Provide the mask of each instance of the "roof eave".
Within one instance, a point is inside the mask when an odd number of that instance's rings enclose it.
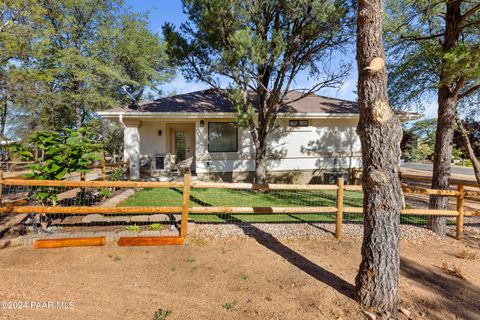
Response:
[[[158,119],[181,118],[191,119],[206,118],[235,118],[237,113],[215,112],[120,112],[118,111],[114,112],[105,111],[96,113],[104,119],[116,119],[121,116],[124,118],[139,119]],[[347,119],[355,119],[359,117],[359,115],[355,113],[280,113],[278,116],[288,118],[329,119],[336,118]]]

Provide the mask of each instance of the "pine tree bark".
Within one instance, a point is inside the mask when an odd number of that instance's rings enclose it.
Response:
[[[402,133],[399,120],[390,109],[387,92],[387,74],[385,64],[385,54],[382,42],[384,0],[360,0],[358,4],[357,23],[357,63],[359,72],[358,83],[358,92],[360,117],[357,130],[361,140],[364,174],[362,178],[364,193],[364,235],[362,247],[362,259],[356,279],[355,298],[363,306],[375,309],[380,312],[390,312],[396,315],[400,260],[399,253],[399,229],[401,202],[401,188],[398,176],[400,157],[400,144]]]
[[[432,189],[449,189],[449,183],[451,172],[451,168],[455,114],[458,100],[458,93],[450,87],[448,80],[449,76],[445,74],[440,66],[440,72],[438,94],[438,115],[435,146],[432,180]],[[445,28],[445,34],[442,46],[442,51],[444,54],[449,52],[457,46],[460,33],[461,9],[461,1],[447,1]],[[430,216],[428,219],[428,227],[439,236],[446,236],[446,218],[439,216]],[[448,209],[448,197],[442,196],[431,196],[430,199],[429,207],[433,209]]]
[[[2,109],[0,125],[0,137],[4,138],[5,136],[6,125],[7,121],[8,109],[8,100],[6,94],[4,96],[4,105]]]
[[[255,163],[255,183],[258,184],[265,184],[266,182],[267,173],[266,168],[266,138],[263,138],[259,137],[259,139],[256,144]]]

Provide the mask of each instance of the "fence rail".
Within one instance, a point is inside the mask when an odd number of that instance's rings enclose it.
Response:
[[[356,185],[344,185],[343,178],[339,178],[336,185],[305,185],[271,184],[261,185],[246,183],[225,183],[190,181],[190,175],[184,175],[184,181],[176,182],[105,181],[64,181],[10,179],[4,180],[0,171],[0,213],[13,215],[19,214],[76,215],[102,214],[109,215],[129,215],[168,214],[181,214],[181,220],[179,236],[183,238],[187,235],[188,220],[190,215],[204,215],[219,214],[228,216],[242,214],[262,215],[295,214],[327,214],[332,216],[335,224],[335,238],[341,239],[344,220],[344,214],[363,214],[363,207],[353,206],[347,202],[345,192],[362,192],[362,186]],[[59,205],[55,206],[47,205],[26,205],[17,199],[9,202],[1,200],[5,190],[13,187],[22,187],[31,192],[31,188],[71,188],[81,190],[87,188],[138,189],[164,189],[177,190],[181,195],[176,205],[130,206],[105,207],[80,205],[67,206]],[[213,189],[242,190],[259,193],[272,191],[307,192],[331,192],[329,200],[321,205],[315,204],[310,205],[264,206],[254,204],[241,206],[217,205],[192,206],[192,191]],[[466,191],[464,184],[457,184],[457,190],[439,190],[415,187],[402,187],[403,195],[455,197],[456,201],[456,208],[446,210],[414,208],[406,208],[401,209],[401,215],[416,215],[456,217],[456,239],[463,239],[464,217],[469,216],[480,216],[480,210],[465,210],[465,196],[478,196],[480,192]]]

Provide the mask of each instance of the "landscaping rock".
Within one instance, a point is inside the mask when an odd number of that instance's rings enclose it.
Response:
[[[115,207],[119,205],[119,204],[127,199],[132,196],[135,192],[133,189],[127,189],[121,193],[105,201],[101,206],[104,207]]]
[[[370,320],[376,320],[377,318],[377,316],[375,314],[368,311],[363,310],[364,315]]]
[[[85,223],[106,222],[110,221],[110,218],[104,216],[99,214],[90,214],[82,218],[82,222]]]
[[[110,221],[113,222],[129,222],[131,221],[131,217],[129,216],[117,216],[110,218]]]
[[[410,317],[411,313],[408,309],[404,308],[400,307],[402,308],[400,308],[397,310],[408,317]]]
[[[130,221],[133,222],[141,222],[148,223],[150,220],[148,215],[134,215],[136,216],[131,216]]]
[[[169,219],[168,215],[164,214],[154,214],[147,217],[149,217],[148,221],[151,222],[160,222],[169,221]]]
[[[161,232],[159,231],[147,230],[149,231],[144,231],[140,232],[139,236],[146,237],[156,237],[161,236]]]

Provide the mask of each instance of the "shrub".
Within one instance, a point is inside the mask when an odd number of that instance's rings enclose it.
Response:
[[[35,145],[41,150],[43,150],[43,163],[38,163],[27,165],[33,172],[26,175],[26,177],[41,180],[62,180],[66,174],[74,172],[86,173],[93,162],[101,159],[100,155],[101,147],[97,144],[93,142],[86,129],[82,128],[78,131],[66,128],[59,132],[40,131],[33,134],[29,139],[29,143]],[[43,187],[36,190],[32,195],[37,200],[43,204],[51,204],[56,205],[58,188]],[[24,151],[29,154],[33,157],[30,151]]]

